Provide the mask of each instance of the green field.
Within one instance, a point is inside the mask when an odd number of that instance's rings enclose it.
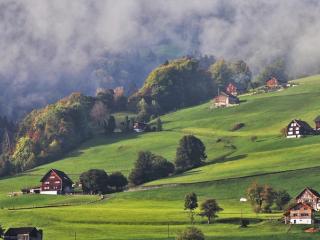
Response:
[[[205,224],[205,220],[198,217],[196,225],[203,230],[208,239],[320,239],[320,234],[309,234],[302,231],[307,226],[293,226],[292,228],[277,221],[283,213],[275,211],[271,214],[255,214],[248,203],[240,205],[239,198],[245,195],[246,188],[254,181],[271,185],[278,189],[286,189],[293,197],[307,185],[320,191],[320,136],[309,137],[301,139],[284,139],[279,132],[294,118],[306,120],[314,127],[313,119],[320,114],[320,75],[294,81],[299,85],[277,92],[241,97],[242,102],[240,106],[223,109],[210,109],[209,102],[165,115],[161,118],[164,123],[164,131],[155,133],[137,134],[116,134],[111,137],[100,136],[84,143],[80,148],[72,152],[59,161],[38,167],[20,175],[0,180],[0,201],[1,215],[0,222],[4,227],[34,225],[44,229],[45,239],[74,239],[75,231],[78,239],[174,239],[176,233],[190,224],[183,208],[183,200],[186,193],[193,191],[197,193],[200,201],[209,198],[216,198],[223,209],[216,223],[209,225]],[[18,191],[22,188],[38,185],[42,175],[51,168],[56,168],[66,172],[76,181],[80,173],[91,168],[104,168],[107,172],[120,171],[127,175],[132,167],[139,150],[149,150],[173,161],[179,140],[184,134],[194,134],[206,144],[208,158],[205,166],[191,170],[183,174],[155,181],[145,184],[145,190],[136,190],[112,195],[101,201],[96,196],[30,196],[8,197],[8,193]],[[252,219],[248,229],[239,229],[238,224],[242,207],[245,217]],[[64,204],[73,205],[53,208],[42,208],[18,210],[19,207],[37,207]],[[244,123],[245,127],[237,131],[230,131],[236,123]],[[125,114],[117,116],[121,119]],[[257,140],[252,141],[253,135]]]

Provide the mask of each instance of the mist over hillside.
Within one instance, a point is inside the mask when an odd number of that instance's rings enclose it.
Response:
[[[315,0],[270,0],[251,1],[239,0],[211,0],[195,1],[191,0],[157,1],[137,0],[115,1],[96,1],[82,0],[76,1],[20,0],[1,0],[0,5],[0,111],[0,115],[7,115],[13,118],[20,116],[34,107],[42,106],[74,91],[79,91],[92,95],[97,87],[108,87],[125,86],[128,91],[132,91],[141,85],[149,72],[156,66],[167,59],[189,54],[208,54],[229,59],[244,59],[255,74],[260,68],[274,59],[280,57],[285,59],[288,73],[292,76],[319,73],[320,49],[316,48],[320,38],[320,23],[317,19],[320,8],[320,3]]]

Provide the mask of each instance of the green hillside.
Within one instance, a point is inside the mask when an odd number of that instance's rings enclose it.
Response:
[[[196,218],[197,225],[210,239],[319,239],[320,235],[303,233],[303,226],[293,226],[289,232],[289,227],[272,219],[280,217],[282,213],[276,211],[271,214],[255,214],[248,203],[240,205],[239,198],[245,195],[245,190],[252,181],[269,184],[278,189],[286,189],[293,196],[299,193],[306,185],[319,190],[320,170],[320,136],[297,139],[284,139],[279,131],[295,118],[306,120],[313,127],[313,119],[320,114],[320,75],[294,81],[299,85],[278,92],[241,96],[242,105],[224,109],[211,109],[209,102],[165,115],[161,118],[164,123],[164,131],[154,133],[104,136],[88,141],[61,160],[35,168],[18,176],[0,180],[0,192],[1,224],[5,226],[35,225],[44,229],[46,239],[74,239],[74,231],[80,239],[173,239],[177,232],[189,224],[187,216],[183,209],[183,200],[186,193],[193,191],[197,193],[201,201],[207,198],[216,198],[224,211],[219,214],[218,223],[209,226],[200,223],[206,219]],[[80,173],[90,168],[104,168],[107,172],[120,171],[128,175],[140,150],[149,150],[173,161],[179,140],[183,135],[192,133],[200,138],[206,145],[208,158],[206,165],[177,176],[162,179],[145,184],[147,189],[143,191],[133,191],[115,194],[104,200],[98,202],[96,196],[35,196],[7,197],[8,192],[17,191],[23,187],[38,185],[42,174],[52,167],[67,172],[75,181]],[[74,204],[74,206],[20,210],[7,210],[11,208],[42,206],[49,204]],[[241,208],[243,208],[244,216],[251,219],[250,227],[242,230],[238,226]],[[236,123],[244,123],[245,127],[237,131],[230,131]],[[257,140],[252,140],[253,135]]]

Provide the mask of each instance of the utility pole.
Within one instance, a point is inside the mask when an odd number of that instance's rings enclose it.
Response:
[[[168,240],[170,236],[169,225],[169,221],[168,223],[168,227],[167,225],[168,228],[167,228]]]
[[[77,238],[76,231],[74,234],[74,239],[76,240]]]
[[[240,224],[242,224],[243,216],[243,209],[241,208],[243,208],[242,204],[243,202],[247,202],[247,199],[243,197],[241,198],[240,199],[241,213],[241,219],[239,220],[241,220]]]

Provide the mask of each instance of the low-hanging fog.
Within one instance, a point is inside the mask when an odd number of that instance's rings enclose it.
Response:
[[[140,86],[148,72],[156,65],[168,58],[189,54],[211,54],[219,58],[234,59],[244,59],[254,72],[258,72],[261,67],[276,58],[280,57],[286,60],[288,74],[292,76],[320,73],[320,49],[317,45],[320,41],[320,21],[318,16],[320,11],[320,2],[316,0],[200,0],[165,0],[161,1],[141,0],[103,0],[99,1],[79,0],[75,1],[61,0],[0,0],[0,115],[16,117],[33,108],[42,106],[74,91],[81,91],[91,95],[97,87],[114,87],[121,84],[130,90]]]

